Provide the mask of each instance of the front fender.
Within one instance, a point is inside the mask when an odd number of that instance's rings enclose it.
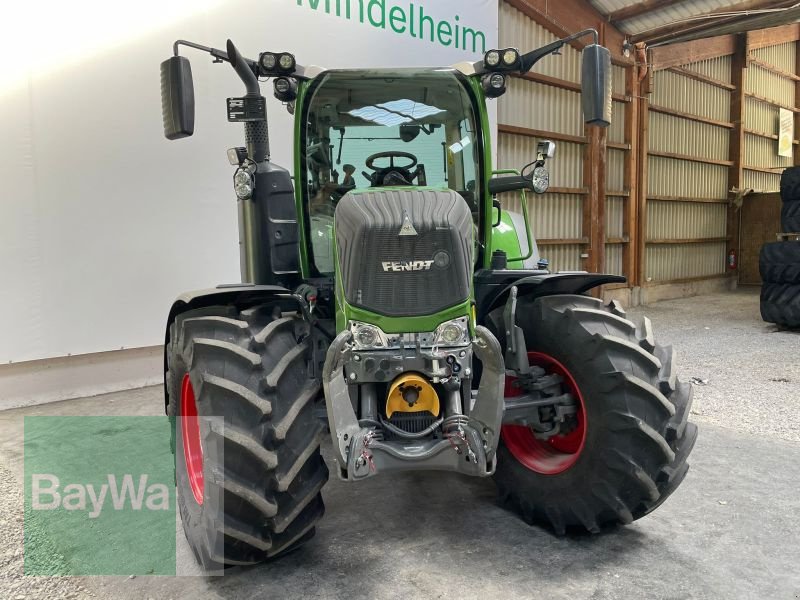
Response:
[[[164,377],[167,372],[167,350],[170,340],[170,326],[178,315],[187,311],[210,306],[227,305],[234,305],[240,310],[264,302],[280,299],[286,302],[286,310],[306,310],[300,299],[289,290],[283,287],[274,285],[243,284],[237,284],[221,285],[215,288],[191,291],[181,294],[173,303],[169,312],[165,329],[163,363]]]
[[[479,323],[483,322],[487,315],[505,303],[512,287],[516,286],[520,297],[537,297],[566,294],[582,294],[591,289],[605,284],[618,283],[624,283],[628,280],[624,276],[583,272],[567,272],[565,273],[545,273],[526,276],[513,280],[504,280],[501,285],[493,285],[480,301],[477,312],[477,319]],[[504,273],[513,273],[512,270]]]

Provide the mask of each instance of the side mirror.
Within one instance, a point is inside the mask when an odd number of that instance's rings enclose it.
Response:
[[[193,135],[195,111],[192,73],[189,61],[186,57],[178,56],[173,56],[160,64],[161,82],[162,110],[164,132],[165,138],[173,140]]]
[[[612,111],[612,74],[610,53],[608,49],[597,44],[589,44],[582,51],[582,88],[581,92],[583,113],[586,124],[606,127],[610,126]]]

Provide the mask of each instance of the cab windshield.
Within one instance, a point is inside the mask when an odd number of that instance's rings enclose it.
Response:
[[[481,154],[475,112],[467,91],[455,72],[448,70],[403,69],[395,71],[335,71],[324,74],[311,88],[306,114],[305,148],[301,159],[305,173],[304,192],[309,218],[314,264],[321,273],[333,273],[332,234],[333,216],[337,202],[349,190],[402,186],[422,186],[451,189],[460,193],[470,206],[477,222],[476,182]]]

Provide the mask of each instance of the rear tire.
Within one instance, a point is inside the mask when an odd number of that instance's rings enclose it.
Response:
[[[292,550],[314,535],[314,526],[325,511],[320,491],[329,476],[319,450],[324,425],[312,413],[320,382],[308,377],[307,324],[296,315],[282,315],[277,307],[267,304],[241,311],[222,306],[199,309],[180,314],[171,326],[167,349],[168,371],[166,375],[167,413],[175,421],[172,444],[176,457],[176,479],[178,504],[186,537],[197,559],[208,573],[224,566],[253,564]],[[185,390],[190,389],[196,404],[202,450],[199,468],[188,466],[184,446],[185,433],[191,441],[191,418],[175,418],[191,403]],[[200,480],[200,501],[192,487],[192,478]]]
[[[784,202],[781,208],[781,225],[783,233],[800,233],[800,201],[796,202]]]
[[[780,192],[781,198],[785,203],[796,202],[800,201],[800,167],[789,167],[784,170],[781,175],[780,186]]]
[[[800,284],[800,242],[794,241],[778,241],[764,244],[761,249],[759,257],[759,270],[762,281],[766,283]]]
[[[764,282],[761,289],[760,308],[761,316],[764,321],[792,329],[800,328],[800,284],[792,284]]]
[[[599,532],[606,525],[631,522],[653,511],[678,487],[688,471],[687,459],[696,439],[697,427],[688,421],[692,397],[691,386],[676,380],[673,349],[654,344],[649,320],[645,318],[636,326],[615,303],[604,307],[600,300],[588,297],[559,295],[535,299],[521,298],[518,302],[518,323],[523,327],[529,352],[545,355],[559,362],[574,380],[583,403],[585,422],[585,440],[567,469],[549,474],[531,469],[532,460],[520,461],[519,444],[513,453],[502,434],[495,479],[501,496],[529,522],[549,525],[558,535],[574,529]]]

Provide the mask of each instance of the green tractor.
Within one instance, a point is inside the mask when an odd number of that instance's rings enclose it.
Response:
[[[528,522],[542,524],[561,534],[632,522],[657,508],[682,482],[698,429],[688,421],[692,388],[676,379],[673,350],[655,343],[649,319],[630,321],[618,303],[606,304],[586,293],[602,284],[624,282],[623,276],[550,271],[532,239],[524,192],[544,193],[548,184],[546,161],[554,155],[554,144],[544,141],[521,171],[493,172],[486,99],[502,96],[511,73],[523,73],[573,39],[593,34],[595,40],[583,49],[582,104],[587,124],[607,127],[611,113],[610,56],[591,29],[523,54],[512,48],[488,51],[482,60],[443,68],[332,70],[301,66],[289,52],[262,52],[256,60],[244,58],[229,40],[225,51],[181,40],[161,67],[164,130],[168,140],[192,135],[195,124],[191,65],[178,49],[189,46],[231,64],[246,87],[245,96],[227,99],[228,121],[244,123],[246,145],[228,150],[238,208],[242,283],[181,295],[170,309],[165,336],[165,409],[174,421],[178,504],[189,543],[204,569],[256,563],[289,551],[311,538],[324,509],[321,491],[330,475],[319,448],[329,430],[335,475],[350,483],[393,471],[438,470],[494,478],[501,498]],[[270,161],[266,106],[258,80],[271,77],[275,96],[294,117],[294,176]],[[521,215],[504,211],[495,196],[506,191],[520,194]]]

